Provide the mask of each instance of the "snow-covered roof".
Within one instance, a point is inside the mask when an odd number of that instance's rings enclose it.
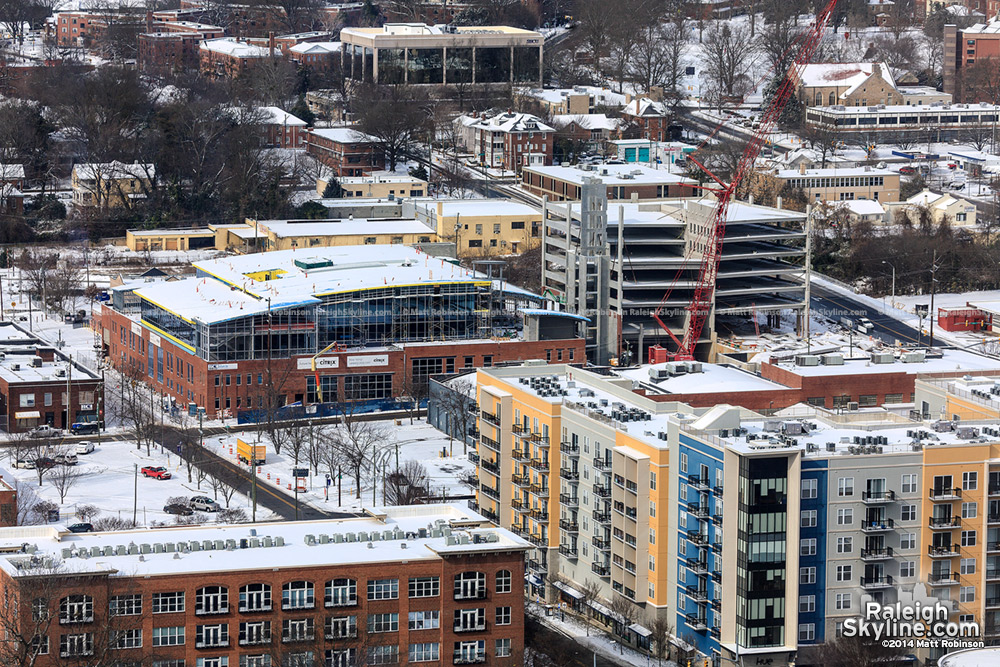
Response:
[[[372,235],[432,234],[435,232],[421,222],[411,219],[355,219],[307,220],[279,220],[257,221],[258,229],[268,229],[279,238],[309,236],[314,237],[335,236]]]
[[[200,45],[201,50],[224,54],[240,58],[260,58],[269,57],[271,54],[269,47],[252,45],[245,42],[241,42],[231,37],[221,37],[223,38],[211,39],[202,41]]]
[[[586,171],[577,166],[525,166],[525,170],[540,174],[578,185],[582,184],[585,177],[595,177],[610,186],[662,184],[698,184],[695,180],[672,173],[666,169],[655,169],[639,164],[627,165],[594,165],[592,170]]]
[[[884,215],[884,209],[879,202],[868,199],[855,199],[857,200],[834,201],[828,201],[827,204],[830,208],[835,210],[839,208],[845,209],[852,214],[857,216]]]
[[[565,114],[552,117],[553,124],[560,129],[574,122],[583,129],[590,130],[601,130],[614,131],[623,123],[618,119],[614,118],[610,118],[605,114]]]
[[[25,178],[25,173],[24,166],[20,164],[0,164],[0,181],[6,181],[21,180]]]
[[[608,89],[592,86],[580,86],[572,88],[542,89],[533,88],[519,90],[520,94],[527,95],[554,105],[566,100],[569,96],[578,95],[588,95],[592,100],[593,106],[619,107],[625,104],[626,96]]]
[[[297,126],[304,127],[308,125],[306,122],[288,112],[274,106],[258,107],[262,115],[262,122],[265,124],[272,124],[286,126]]]
[[[689,394],[766,391],[787,389],[782,385],[762,378],[757,375],[729,365],[702,364],[702,371],[697,373],[686,373],[660,379],[651,379],[651,371],[666,369],[670,364],[663,363],[651,365],[644,365],[634,369],[619,371],[620,376],[642,383],[644,389],[651,394]]]
[[[366,176],[344,177],[340,178],[339,182],[343,185],[373,184],[380,183],[426,183],[423,180],[412,176],[408,174],[381,171],[383,172],[375,172]]]
[[[938,662],[939,667],[994,667],[1000,663],[1000,647],[986,647],[981,648],[961,650],[950,653],[940,658]]]
[[[458,503],[368,508],[365,516],[343,519],[245,524],[185,526],[108,532],[72,533],[63,525],[0,528],[0,546],[9,547],[33,546],[35,553],[4,553],[0,567],[11,576],[38,574],[28,564],[34,559],[36,563],[49,556],[60,572],[109,572],[115,575],[129,577],[294,568],[325,567],[358,563],[373,564],[372,575],[378,574],[378,564],[438,560],[449,555],[488,554],[499,551],[523,551],[533,546],[510,532],[490,525],[484,518]]]
[[[818,64],[806,64],[801,71],[801,85],[807,87],[827,87],[834,86],[848,88],[841,94],[842,98],[852,93],[869,78],[874,74],[878,73],[895,88],[895,83],[888,65],[884,63],[822,63]]]
[[[932,209],[946,209],[960,200],[948,194],[942,194],[936,193],[928,189],[924,190],[912,196],[905,200],[906,204],[917,206],[926,206]]]
[[[368,143],[377,142],[378,139],[350,127],[335,127],[331,128],[312,129],[310,133],[316,136],[338,143],[346,144],[357,143]]]
[[[623,107],[622,112],[630,116],[643,117],[660,117],[669,115],[665,107],[662,103],[656,102],[648,98],[643,97],[636,98],[629,102]]]
[[[534,217],[540,218],[540,210],[523,203],[510,200],[487,199],[477,200],[447,200],[439,202],[435,200],[422,200],[416,204],[420,208],[436,215],[437,207],[440,202],[442,218],[450,218],[459,215],[463,217],[478,217],[523,215],[527,218]]]
[[[927,357],[921,362],[904,363],[898,360],[891,364],[871,363],[869,357],[846,359],[842,365],[796,366],[793,361],[785,360],[774,364],[797,375],[813,377],[820,376],[865,375],[891,373],[903,373],[911,375],[944,372],[961,372],[981,370],[993,370],[1000,371],[1000,360],[956,349],[944,349],[941,356]]]
[[[803,171],[796,169],[783,169],[777,170],[777,174],[778,178],[785,179],[815,177],[845,177],[868,176],[898,176],[897,172],[886,169],[882,169],[866,167],[856,167],[854,168],[808,168]]]
[[[104,180],[133,178],[138,179],[154,178],[155,174],[155,165],[146,163],[126,163],[114,161],[109,163],[81,163],[74,166],[73,173],[79,180],[95,180],[99,178]]]
[[[482,120],[472,126],[476,128],[492,132],[512,133],[517,132],[552,132],[556,130],[542,122],[540,118],[531,114],[515,112],[505,112]]]
[[[304,42],[294,45],[287,50],[291,53],[298,54],[325,54],[339,52],[342,46],[341,42],[328,41],[326,42]]]

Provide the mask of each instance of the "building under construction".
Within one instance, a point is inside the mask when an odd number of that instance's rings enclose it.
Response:
[[[649,347],[659,344],[669,348],[669,337],[653,317],[659,307],[659,316],[680,339],[686,325],[708,226],[712,223],[715,201],[712,197],[673,199],[642,203],[614,203],[609,209],[605,186],[598,178],[585,180],[580,201],[545,203],[543,218],[543,284],[545,295],[563,304],[567,312],[586,316],[588,359],[602,365],[626,352],[646,354]],[[800,327],[806,308],[805,268],[806,214],[734,201],[730,206],[712,313],[699,339],[698,357],[711,357],[710,343],[720,328],[753,326],[753,322],[777,324],[781,311],[794,311]]]

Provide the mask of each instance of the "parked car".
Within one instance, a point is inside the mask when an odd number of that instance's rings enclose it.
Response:
[[[33,437],[50,437],[60,435],[62,431],[48,424],[44,424],[32,429],[28,434]]]
[[[84,533],[93,532],[94,529],[92,523],[77,523],[68,526],[68,530],[74,533]]]
[[[58,464],[65,465],[75,465],[79,462],[76,453],[60,453],[55,455],[51,458]]]
[[[35,461],[31,459],[17,459],[14,463],[14,467],[20,469],[35,469],[36,465]]]
[[[71,433],[75,435],[96,435],[99,431],[99,424],[96,422],[78,422],[71,425]]]
[[[52,468],[56,465],[56,461],[49,457],[40,457],[35,460],[35,468],[39,468],[46,469]]]
[[[150,477],[163,480],[170,479],[171,475],[164,467],[152,466],[146,466],[141,469],[141,474],[145,477],[149,478]]]
[[[214,500],[205,496],[195,496],[190,499],[190,505],[193,509],[201,511],[207,511],[212,512],[217,511],[221,508]]]
[[[916,174],[916,169],[911,166],[904,166],[899,169],[899,174]]]
[[[81,441],[76,443],[75,450],[76,454],[87,454],[92,453],[95,449],[93,442],[89,441]]]
[[[171,514],[183,516],[191,516],[195,511],[189,506],[179,503],[172,503],[164,506],[163,511]]]

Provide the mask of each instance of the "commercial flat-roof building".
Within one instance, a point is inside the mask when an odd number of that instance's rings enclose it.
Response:
[[[467,200],[427,200],[404,203],[404,209],[436,231],[439,240],[454,241],[459,256],[474,256],[516,254],[537,246],[540,241],[541,223],[541,211],[531,206],[510,200],[471,199]]]
[[[943,36],[944,45],[943,58],[943,90],[953,95],[955,100],[961,102],[975,102],[992,101],[987,91],[982,89],[977,90],[975,79],[967,80],[966,73],[985,62],[988,67],[996,67],[996,61],[1000,56],[1000,20],[996,20],[998,10],[1000,6],[995,0],[983,0],[990,4],[986,17],[992,17],[990,21],[960,28],[955,24],[945,26]]]
[[[323,247],[402,244],[410,246],[437,242],[437,233],[419,220],[398,218],[384,219],[347,218],[343,219],[315,220],[260,220],[247,222],[260,232],[264,251],[279,251]]]
[[[667,168],[655,169],[639,164],[623,165],[598,165],[556,166],[529,166],[522,170],[522,187],[530,193],[540,196],[548,196],[552,201],[579,200],[584,181],[593,178],[599,179],[606,187],[608,200],[652,199],[686,197],[697,195],[695,180],[673,173]]]
[[[427,181],[405,174],[386,172],[377,172],[364,176],[347,176],[336,180],[342,189],[342,197],[347,198],[387,199],[392,198],[423,197],[428,195],[427,189],[428,185]],[[319,177],[317,181],[317,193],[322,197],[331,179],[327,177]]]
[[[525,318],[545,323],[545,316],[520,314],[517,309],[542,304],[541,297],[400,244],[297,248],[193,263],[196,278],[138,286],[139,312],[121,312],[112,305],[94,305],[94,327],[102,338],[105,354],[116,367],[137,366],[145,370],[145,380],[183,407],[193,403],[214,415],[234,414],[290,404],[321,404],[331,409],[339,402],[393,402],[409,384],[422,385],[430,375],[507,361],[543,357],[547,348],[583,361],[583,342],[546,326],[524,327]],[[404,224],[393,219],[385,225]]]
[[[542,84],[543,36],[538,32],[505,26],[467,26],[429,25],[421,23],[389,23],[379,28],[346,28],[341,31],[345,75],[357,81],[370,81],[387,84],[439,85],[470,84]]]
[[[900,177],[898,172],[866,166],[850,168],[841,167],[811,168],[803,163],[796,169],[779,169],[754,171],[751,176],[751,187],[755,193],[771,197],[779,196],[786,187],[803,193],[809,203],[862,199],[868,199],[884,204],[899,201]]]
[[[524,659],[524,552],[532,545],[505,530],[494,527],[470,510],[452,504],[368,508],[357,518],[320,521],[177,527],[77,534],[58,524],[0,529],[0,579],[11,598],[3,613],[12,615],[29,604],[47,613],[43,622],[7,618],[20,640],[43,647],[38,665],[55,665],[75,661],[155,661],[178,665],[322,665],[434,663],[501,665]]]
[[[960,138],[962,132],[973,131],[991,131],[1000,107],[990,104],[946,104],[935,102],[926,106],[895,105],[891,106],[829,106],[808,108],[805,113],[807,124],[830,130],[836,133],[860,138],[867,134],[895,137],[905,136],[916,141],[930,140],[937,142]]]

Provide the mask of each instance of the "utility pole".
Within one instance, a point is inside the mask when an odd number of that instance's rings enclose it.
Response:
[[[135,525],[137,517],[137,491],[138,469],[138,464],[134,462],[134,491],[133,514],[133,526]]]
[[[338,500],[338,506],[342,506],[342,471],[339,465],[337,471]]]
[[[807,207],[806,228],[805,255],[805,274],[804,297],[804,307],[802,332],[807,344],[807,353],[811,353],[810,332],[811,278],[811,271],[812,267],[811,258],[812,244],[811,237],[812,207]]]
[[[66,402],[66,417],[65,428],[70,431],[72,427],[72,396],[71,389],[72,367],[72,355],[68,355],[67,381],[66,388],[67,399]]]
[[[936,315],[934,304],[936,289],[936,272],[939,268],[936,256],[936,248],[933,252],[933,257],[931,271],[931,294],[930,311],[929,315],[930,319],[930,328],[929,347],[934,347],[934,342],[933,334],[934,332],[934,322]]]

